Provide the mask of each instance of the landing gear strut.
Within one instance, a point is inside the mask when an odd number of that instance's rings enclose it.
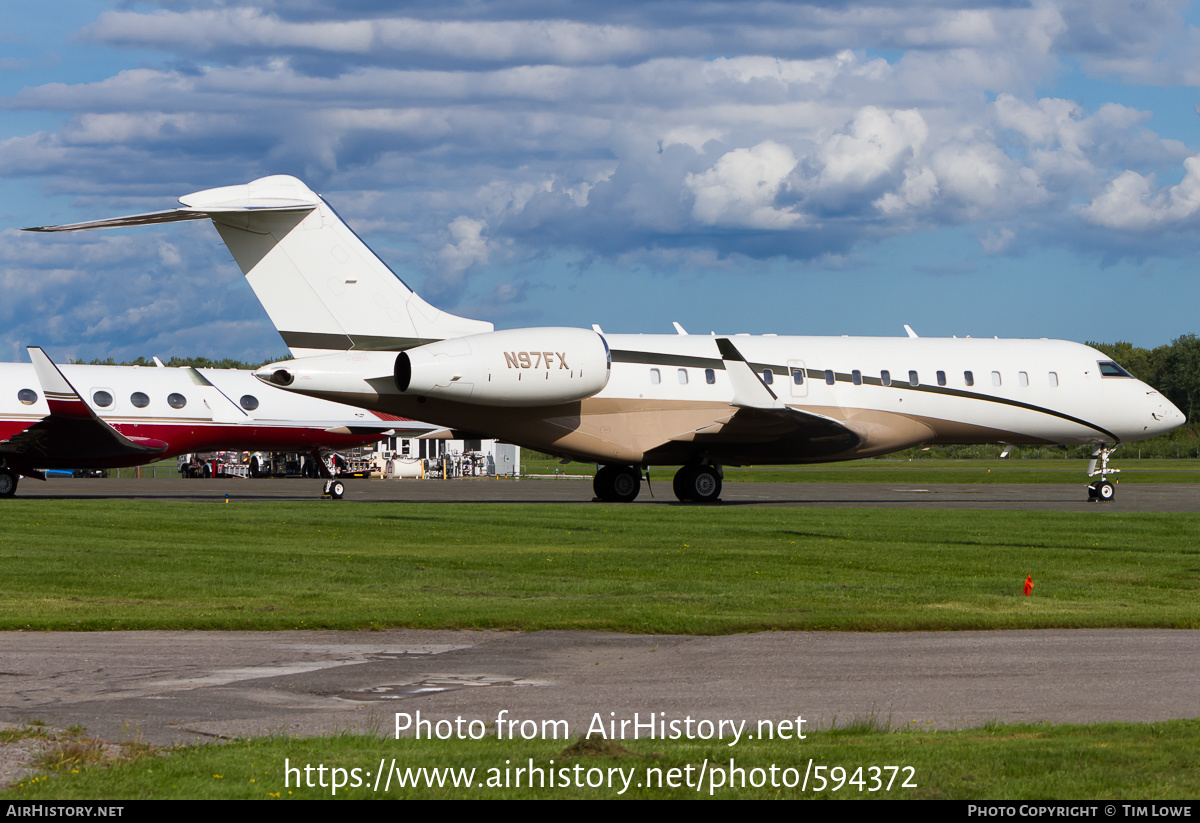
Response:
[[[722,489],[722,474],[720,468],[712,465],[685,465],[674,475],[673,488],[676,497],[682,502],[713,503],[719,500]]]
[[[596,497],[605,502],[632,502],[638,495],[640,491],[641,479],[639,471],[635,467],[618,465],[605,465],[598,470],[594,478],[593,486]]]
[[[1090,484],[1088,488],[1088,494],[1089,502],[1109,502],[1115,498],[1115,485],[1107,479],[1108,475],[1119,473],[1120,469],[1113,469],[1108,467],[1108,460],[1118,446],[1109,447],[1101,445],[1093,453],[1088,469],[1088,476],[1093,477],[1099,475],[1099,479]]]

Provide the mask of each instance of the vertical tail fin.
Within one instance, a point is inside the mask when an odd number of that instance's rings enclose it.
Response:
[[[490,323],[459,317],[436,309],[416,294],[380,260],[321,197],[295,177],[281,175],[263,178],[244,184],[201,191],[179,198],[182,209],[63,226],[35,228],[39,231],[68,231],[210,218],[285,342],[296,358],[348,350],[398,351],[438,340],[492,331]]]

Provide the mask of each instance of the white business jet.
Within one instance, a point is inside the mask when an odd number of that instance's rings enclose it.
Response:
[[[326,452],[365,445],[397,432],[425,434],[435,427],[323,400],[298,396],[262,384],[248,370],[86,365],[56,366],[40,347],[28,348],[31,364],[0,363],[0,497],[13,497],[21,476],[45,479],[45,470],[111,468],[142,465],[184,453],[230,450],[309,452],[319,467]]]
[[[241,185],[201,191],[180,198],[181,209],[34,230],[59,232],[210,218],[296,359],[264,367],[256,373],[266,382],[292,391],[497,438],[566,458],[601,464],[594,481],[595,494],[604,501],[632,501],[639,493],[644,467],[682,464],[674,479],[674,493],[682,501],[713,502],[721,495],[723,465],[829,462],[875,456],[922,444],[1087,444],[1095,447],[1089,496],[1106,501],[1115,495],[1107,460],[1119,443],[1152,437],[1183,424],[1184,416],[1168,400],[1093,348],[1059,340],[983,339],[875,338],[725,335],[649,335],[614,334],[575,328],[528,328],[494,331],[491,324],[443,313],[415,294],[372,252],[323,199],[294,177],[272,176]]]

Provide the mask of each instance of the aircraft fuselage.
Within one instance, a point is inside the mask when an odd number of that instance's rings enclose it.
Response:
[[[601,391],[576,401],[535,407],[486,405],[401,393],[381,375],[369,382],[372,391],[325,391],[301,378],[289,389],[397,415],[419,417],[451,428],[479,432],[547,452],[580,460],[637,465],[673,465],[699,460],[729,465],[820,462],[881,455],[919,444],[1113,444],[1150,437],[1180,425],[1183,416],[1158,391],[1110,366],[1104,354],[1081,344],[1058,340],[810,337],[733,335],[729,338],[761,381],[787,407],[830,422],[830,427],[796,426],[791,420],[751,407],[738,407],[727,364],[712,336],[603,334],[612,356],[609,377]],[[497,351],[474,378],[482,383],[513,368]],[[548,380],[560,366],[552,359],[544,369]],[[303,376],[305,359],[288,362]],[[529,369],[525,378],[537,381],[543,371]],[[393,356],[379,352],[380,364]],[[572,353],[560,352],[570,364]]]

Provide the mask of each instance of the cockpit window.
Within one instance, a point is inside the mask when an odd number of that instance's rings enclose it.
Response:
[[[1097,361],[1102,377],[1117,377],[1132,378],[1132,375],[1119,365],[1112,361]]]

